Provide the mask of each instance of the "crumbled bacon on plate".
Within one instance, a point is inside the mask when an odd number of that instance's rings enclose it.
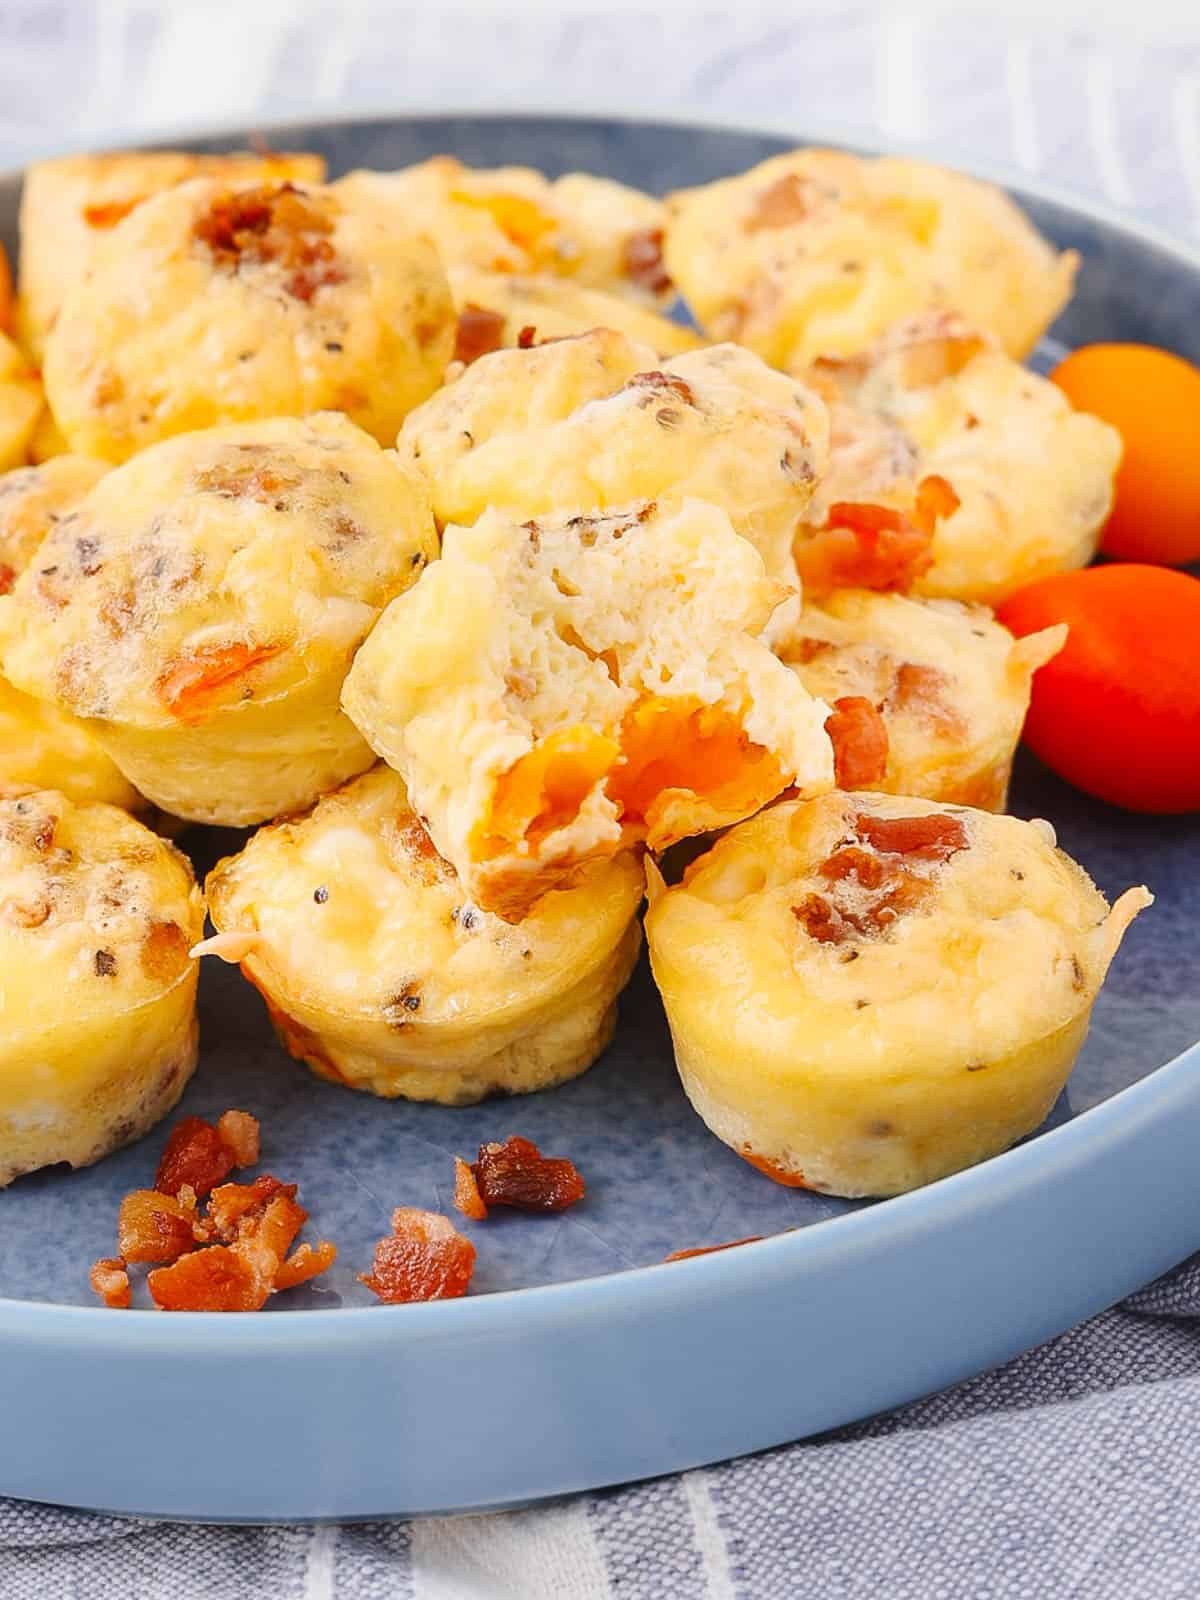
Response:
[[[227,1111],[216,1126],[196,1116],[184,1117],[172,1130],[157,1170],[155,1188],[163,1194],[177,1195],[185,1183],[199,1197],[203,1197],[224,1180],[235,1167],[254,1164],[258,1159],[258,1123],[247,1112]]]
[[[129,1307],[131,1291],[126,1267],[129,1262],[158,1263],[146,1281],[158,1309],[200,1311],[251,1311],[261,1309],[271,1295],[309,1280],[330,1267],[337,1253],[332,1243],[304,1244],[288,1255],[308,1215],[296,1200],[296,1186],[263,1174],[248,1184],[222,1182],[234,1166],[251,1165],[259,1159],[259,1122],[247,1112],[229,1110],[214,1125],[196,1117],[185,1118],[172,1131],[159,1166],[156,1189],[135,1190],[122,1200],[118,1222],[119,1257],[97,1262],[90,1273],[92,1286],[108,1306]],[[206,1210],[199,1209],[198,1196],[209,1195]]]
[[[117,1309],[128,1309],[131,1302],[131,1287],[125,1261],[119,1256],[115,1258],[103,1258],[97,1261],[90,1270],[89,1279],[92,1288],[103,1300],[106,1307]]]
[[[493,1142],[480,1147],[478,1159],[472,1169],[484,1206],[504,1205],[531,1212],[554,1212],[564,1210],[585,1197],[584,1181],[569,1159],[543,1157],[535,1143],[514,1134],[503,1145]]]
[[[463,1215],[474,1220],[485,1220],[488,1215],[488,1209],[481,1196],[472,1166],[459,1157],[455,1157],[455,1179],[454,1204]]]
[[[470,1240],[458,1233],[451,1221],[441,1214],[410,1207],[399,1207],[392,1215],[392,1234],[376,1243],[371,1273],[360,1275],[361,1280],[385,1305],[461,1297],[466,1292],[474,1269],[476,1250]]]
[[[670,1262],[693,1258],[734,1248],[753,1242],[760,1242],[763,1237],[755,1235],[710,1246],[691,1248],[673,1252],[664,1258],[664,1262]]]

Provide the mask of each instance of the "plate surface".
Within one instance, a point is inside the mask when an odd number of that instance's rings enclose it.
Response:
[[[872,1413],[1001,1361],[1106,1305],[1200,1247],[1200,1046],[1200,952],[1187,902],[1200,884],[1196,819],[1134,819],[1087,801],[1023,757],[1012,799],[1015,813],[1052,817],[1063,843],[1109,894],[1144,880],[1159,900],[1132,930],[1097,1005],[1092,1033],[1070,1086],[1040,1136],[995,1161],[905,1198],[867,1207],[774,1186],[705,1132],[677,1085],[662,1011],[643,967],[626,995],[618,1039],[590,1074],[554,1092],[459,1110],[381,1102],[314,1080],[276,1045],[259,1000],[233,969],[205,962],[201,985],[202,1062],[180,1110],[209,1115],[238,1104],[263,1119],[265,1168],[298,1183],[317,1233],[339,1243],[339,1263],[318,1285],[279,1299],[264,1317],[116,1315],[97,1308],[85,1282],[88,1263],[112,1250],[119,1196],[152,1180],[162,1130],[89,1171],[33,1174],[0,1195],[0,1493],[105,1509],[219,1520],[382,1515],[493,1506],[666,1472],[779,1443]],[[471,117],[268,128],[272,143],[324,151],[334,169],[397,166],[445,150],[474,163],[589,169],[659,190],[735,172],[786,146],[777,138],[734,131],[604,121]],[[589,1183],[586,1202],[559,1218],[500,1217],[473,1226],[480,1257],[470,1300],[383,1310],[356,1280],[397,1203],[449,1209],[453,1155],[513,1131],[575,1159]],[[1200,262],[1134,227],[1052,199],[1018,191],[1043,231],[1086,257],[1080,292],[1054,332],[1066,346],[1099,338],[1141,339],[1200,356]],[[655,1265],[677,1248],[790,1230],[759,1245],[669,1266]],[[237,838],[193,829],[182,841],[203,869]],[[12,246],[19,184],[0,182],[0,235]],[[245,130],[188,144],[218,148],[245,143]]]

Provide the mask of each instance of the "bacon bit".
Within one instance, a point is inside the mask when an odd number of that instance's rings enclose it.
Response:
[[[836,786],[848,790],[868,788],[883,779],[886,773],[889,753],[889,741],[886,723],[877,708],[869,699],[859,696],[844,696],[834,701],[834,710],[823,725],[833,745]]]
[[[299,1286],[326,1271],[336,1258],[336,1247],[332,1242],[321,1240],[314,1246],[308,1243],[301,1244],[296,1250],[279,1268],[274,1278],[274,1292],[281,1292]]]
[[[143,939],[139,953],[139,961],[144,975],[154,981],[165,984],[176,978],[188,963],[188,934],[173,920],[156,920],[151,923]]]
[[[167,1263],[192,1249],[196,1243],[196,1199],[194,1191],[185,1185],[183,1189],[184,1198],[150,1189],[135,1190],[122,1198],[118,1220],[118,1248],[125,1261]]]
[[[447,1216],[415,1208],[401,1207],[392,1214],[392,1234],[376,1243],[372,1271],[359,1278],[385,1305],[461,1297],[466,1292],[474,1269],[476,1249],[469,1239],[458,1233]]]
[[[760,1242],[764,1236],[755,1235],[710,1246],[680,1250],[672,1253],[664,1258],[664,1262],[673,1262],[723,1251],[753,1242]]]
[[[627,381],[623,388],[646,390],[640,402],[644,408],[662,398],[665,391],[677,396],[685,405],[695,406],[695,394],[691,387],[683,378],[658,370],[636,373]]]
[[[852,845],[839,848],[819,866],[821,876],[832,882],[852,879],[864,888],[875,889],[881,887],[892,868],[876,853]]]
[[[468,302],[460,311],[458,317],[454,360],[470,365],[482,356],[502,348],[506,319],[503,314]]]
[[[889,706],[898,710],[911,710],[922,715],[949,737],[962,737],[967,731],[964,719],[944,697],[951,686],[951,679],[939,669],[925,664],[906,662],[898,666],[893,687],[888,697]]]
[[[280,653],[281,645],[250,645],[243,641],[229,644],[203,646],[169,664],[157,681],[156,690],[164,706],[183,723],[198,723],[210,713],[212,699],[236,684],[247,673]]]
[[[269,1296],[271,1286],[264,1287],[253,1265],[231,1247],[215,1245],[182,1256],[170,1266],[157,1268],[148,1274],[148,1287],[158,1309],[168,1311],[246,1312],[260,1310]]]
[[[485,1220],[488,1216],[488,1209],[481,1196],[472,1166],[459,1157],[455,1157],[455,1179],[454,1204],[462,1214],[473,1220]]]
[[[278,1196],[291,1201],[296,1195],[296,1185],[285,1185],[269,1174],[263,1174],[249,1184],[227,1183],[215,1188],[208,1202],[208,1222],[210,1226],[210,1235],[226,1243],[235,1242],[246,1219],[261,1213],[268,1204]]]
[[[15,569],[7,563],[0,563],[0,595],[7,594],[12,591],[17,575]]]
[[[236,273],[243,260],[256,264],[277,263],[286,275],[283,284],[285,292],[307,304],[320,288],[345,282],[346,277],[328,237],[334,230],[333,222],[291,183],[261,187],[219,195],[193,225],[194,236],[211,251],[217,270]]]
[[[533,347],[536,336],[536,327],[532,325],[524,325],[519,331],[517,343],[519,350],[527,350]]]
[[[103,1258],[95,1262],[89,1273],[90,1286],[102,1299],[105,1306],[114,1309],[129,1309],[131,1302],[131,1287],[125,1261],[119,1256],[115,1258]]]
[[[300,474],[294,471],[284,471],[263,461],[243,461],[207,467],[193,474],[193,484],[198,491],[217,494],[223,498],[236,499],[248,498],[262,504],[274,504],[283,493],[297,489],[303,483]]]
[[[222,1141],[231,1153],[236,1167],[243,1168],[257,1164],[260,1158],[260,1125],[257,1119],[247,1112],[231,1109],[223,1113],[218,1120],[217,1131]]]
[[[808,190],[804,180],[794,173],[788,173],[776,180],[757,196],[754,209],[743,225],[747,233],[789,226],[804,220],[809,215]]]
[[[585,1190],[583,1179],[571,1161],[565,1158],[545,1158],[531,1141],[512,1135],[503,1146],[495,1142],[480,1146],[478,1160],[471,1168],[484,1206],[503,1205],[530,1212],[556,1212],[566,1209],[584,1198]]]
[[[924,815],[887,818],[860,813],[851,819],[856,834],[879,852],[906,856],[932,862],[943,862],[968,847],[968,837],[961,819],[951,814],[932,812]]]
[[[824,896],[810,892],[791,908],[793,915],[810,939],[823,944],[836,945],[852,941],[861,935],[862,929],[856,926]]]
[[[231,1110],[223,1114],[217,1127],[196,1116],[184,1117],[171,1132],[157,1171],[155,1187],[158,1192],[178,1196],[183,1185],[189,1185],[197,1196],[203,1196],[222,1183],[235,1166],[251,1165],[259,1159],[259,1126],[256,1119],[244,1112]],[[242,1156],[249,1151],[253,1152],[246,1160]]]
[[[253,1311],[261,1309],[274,1290],[292,1244],[308,1214],[295,1200],[295,1185],[286,1185],[266,1174],[250,1185],[225,1185],[214,1193],[209,1203],[209,1220],[217,1237],[227,1241],[183,1256],[172,1266],[149,1273],[150,1293],[161,1309],[201,1311]],[[319,1257],[310,1254],[283,1273],[286,1283],[314,1276],[335,1258],[330,1248],[322,1248]]]
[[[196,1116],[189,1116],[182,1119],[171,1132],[157,1170],[154,1188],[160,1193],[177,1196],[183,1184],[189,1185],[198,1196],[205,1196],[217,1185],[222,1183],[234,1166],[233,1152],[224,1144],[215,1126]]]
[[[664,230],[659,227],[637,230],[626,237],[623,248],[623,264],[626,277],[655,296],[663,295],[672,288],[672,280],[664,265],[663,256]]]
[[[819,595],[841,587],[856,587],[882,591],[906,591],[932,564],[932,532],[922,529],[898,510],[866,503],[838,502],[831,506],[826,524],[796,541],[795,555],[798,572],[807,590]]]

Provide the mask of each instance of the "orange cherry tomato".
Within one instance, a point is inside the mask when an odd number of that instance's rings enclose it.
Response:
[[[1200,560],[1200,368],[1166,351],[1143,345],[1114,343],[1083,346],[1068,356],[1050,376],[1077,409],[1092,413],[1117,429],[1124,442],[1124,455],[1116,477],[1115,503],[1101,541],[1105,553],[1124,560],[1180,565]]]
[[[999,609],[998,618],[1017,635],[1025,635],[1060,621],[1070,625],[1066,647],[1036,674],[1023,737],[1049,767],[1079,789],[1134,812],[1175,813],[1200,810],[1200,579],[1159,567],[1136,564],[1113,564],[1052,576],[1013,594]]]

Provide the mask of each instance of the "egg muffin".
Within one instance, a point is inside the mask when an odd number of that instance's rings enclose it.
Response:
[[[198,176],[219,180],[234,188],[274,181],[322,182],[325,162],[315,154],[197,154],[175,151],[136,151],[68,156],[31,164],[24,176],[20,217],[19,301],[16,321],[22,343],[40,361],[67,292],[87,274],[102,244],[117,224],[146,199]]]
[[[842,789],[866,789],[1003,811],[1012,762],[1029,702],[1033,673],[1061,649],[1068,631],[1063,624],[1017,640],[983,607],[860,590],[840,590],[820,604],[806,604],[797,624],[775,646],[812,694],[835,708],[827,727],[834,745],[836,780]]]
[[[218,936],[199,948],[233,959],[263,994],[284,1047],[323,1077],[384,1096],[466,1105],[493,1093],[529,1092],[562,1082],[589,1067],[612,1037],[618,995],[631,973],[641,938],[636,914],[643,896],[643,870],[632,852],[591,866],[574,887],[547,894],[517,928],[473,905],[450,865],[439,856],[409,803],[402,778],[382,765],[320,801],[309,814],[261,829],[240,853],[221,862],[208,879],[209,905]]]
[[[597,328],[609,328],[651,348],[662,358],[698,348],[702,342],[694,331],[633,300],[550,274],[509,275],[466,266],[450,267],[448,276],[459,314],[455,358],[468,365],[481,356],[501,348],[545,342],[584,333]]]
[[[357,657],[346,682],[342,704],[374,749],[402,774],[418,814],[477,905],[517,921],[548,891],[574,883],[583,866],[646,840],[654,850],[749,814],[791,784],[815,793],[832,782],[832,752],[823,725],[828,712],[757,637],[787,590],[767,577],[761,558],[718,507],[692,500],[667,510],[645,501],[618,511],[519,521],[495,510],[471,526],[447,528],[441,555],[407,595],[392,603]]]
[[[84,1167],[145,1133],[174,1106],[195,1065],[197,1045],[195,1002],[197,967],[187,953],[203,929],[203,903],[187,861],[178,851],[122,811],[103,804],[75,804],[57,792],[43,791],[0,799],[0,1170],[0,1187],[27,1172],[58,1162]]]
[[[1052,1107],[1083,1044],[1093,1002],[1126,928],[1152,897],[1142,888],[1127,890],[1111,909],[1082,869],[1054,847],[1050,825],[903,798],[833,793],[809,803],[782,803],[731,831],[670,890],[654,884],[645,926],[654,974],[667,1008],[683,1088],[711,1132],[779,1183],[850,1197],[894,1195],[996,1155],[1038,1126]]]
[[[11,792],[29,789],[58,789],[75,802],[102,801],[129,809],[139,809],[141,798],[79,719],[17,690],[0,675],[0,791]],[[49,530],[72,510],[106,471],[104,464],[78,457],[64,456],[41,467],[20,468],[0,476],[0,593],[7,593],[35,555]]]
[[[808,594],[846,586],[891,589],[995,605],[1012,592],[1046,575],[1086,565],[1094,554],[1110,510],[1122,443],[1116,430],[1089,414],[1074,411],[1059,387],[1021,366],[956,317],[933,315],[896,325],[870,350],[850,359],[826,358],[813,364],[805,378],[830,403],[831,463],[814,496],[811,516],[798,531],[794,558]]]
[[[673,298],[662,260],[663,202],[611,179],[575,172],[552,182],[536,169],[514,166],[475,170],[446,155],[393,172],[357,171],[340,180],[334,187],[376,207],[398,213],[407,227],[429,234],[448,267],[467,267],[495,273],[553,273],[586,285],[660,304]]]
[[[236,190],[219,179],[195,179],[145,201],[115,226],[96,253],[88,276],[68,290],[45,351],[45,386],[54,417],[73,450],[118,462],[167,437],[225,422],[339,410],[384,444],[391,444],[406,413],[438,387],[454,348],[456,319],[448,283],[431,243],[404,230],[393,215],[345,192],[278,182]]]
[[[828,462],[827,409],[817,396],[734,345],[689,352],[660,364],[655,351],[614,330],[600,329],[527,350],[504,350],[482,358],[410,416],[400,434],[397,450],[428,478],[438,523],[472,524],[488,507],[508,508],[520,519],[571,511],[591,514],[653,498],[661,507],[694,495],[726,510],[737,532],[757,546],[771,574],[795,582],[791,551],[797,523],[807,516],[815,487]]]
[[[81,718],[134,786],[164,809],[187,820],[243,825],[299,808],[371,764],[370,751],[337,705],[348,662],[384,606],[410,584],[438,548],[426,493],[420,479],[343,416],[323,413],[304,421],[286,419],[224,426],[165,441],[104,476],[71,515],[56,524],[10,595],[0,600],[0,659],[15,686]]]
[[[6,472],[27,462],[30,456],[30,447],[45,407],[45,403],[41,379],[13,340],[0,330],[0,472]]]
[[[1076,252],[1056,253],[1006,195],[987,183],[927,163],[895,157],[869,158],[811,147],[777,156],[738,176],[668,196],[665,265],[702,327],[716,340],[737,340],[784,369],[801,370],[815,356],[851,354],[866,347],[895,321],[930,310],[958,312],[994,334],[1007,353],[1023,359],[1070,298],[1078,261]]]

